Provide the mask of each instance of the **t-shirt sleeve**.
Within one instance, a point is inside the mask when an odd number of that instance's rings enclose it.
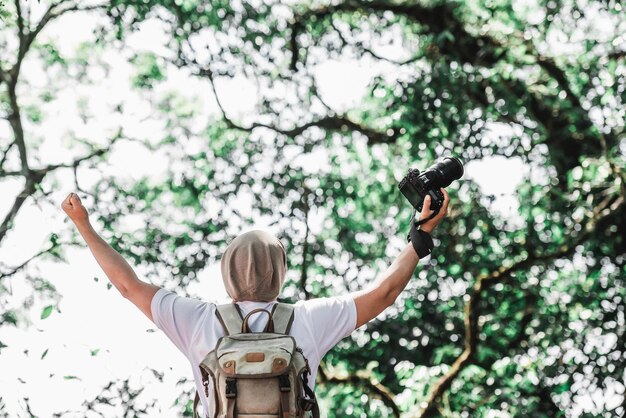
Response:
[[[194,299],[177,295],[175,293],[162,288],[154,296],[151,302],[151,310],[154,322],[159,329],[163,331],[166,335],[182,353],[187,356],[197,329],[201,323],[201,319],[205,313],[209,305],[208,303]]]
[[[322,357],[342,339],[348,336],[355,330],[357,315],[356,308],[352,295],[346,295],[313,299],[303,302],[304,308],[316,341],[320,357]]]

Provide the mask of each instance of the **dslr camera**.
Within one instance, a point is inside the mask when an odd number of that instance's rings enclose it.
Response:
[[[448,156],[437,162],[422,173],[417,169],[410,169],[407,175],[403,178],[399,184],[399,188],[402,193],[416,210],[419,214],[423,207],[423,203],[426,196],[430,194],[431,200],[430,207],[434,212],[431,217],[433,217],[438,213],[442,206],[444,201],[444,197],[440,189],[446,187],[456,180],[462,177],[464,171],[462,162],[457,157]]]

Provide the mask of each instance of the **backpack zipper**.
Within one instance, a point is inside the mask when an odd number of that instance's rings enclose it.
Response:
[[[296,346],[296,351],[300,353],[304,359],[305,361],[306,369],[309,375],[311,374],[311,370],[309,365],[308,360],[304,354],[302,349],[301,348]]]
[[[207,398],[209,397],[208,388],[209,382],[208,378],[209,379],[208,373],[204,370],[204,368],[200,366],[200,368],[202,379],[202,384],[204,387],[205,394]]]

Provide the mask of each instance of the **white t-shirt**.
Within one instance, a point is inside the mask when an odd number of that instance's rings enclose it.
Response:
[[[196,387],[205,411],[209,411],[208,400],[205,396],[199,365],[208,353],[214,349],[219,338],[225,334],[215,314],[216,304],[182,296],[161,288],[154,296],[151,303],[151,310],[154,322],[187,358],[191,365]],[[314,390],[317,371],[320,362],[324,355],[342,339],[351,334],[355,329],[357,316],[355,302],[350,294],[338,296],[299,301],[294,304],[294,318],[289,335],[293,336],[309,363],[312,373],[308,382],[310,388]],[[252,310],[258,308],[270,310],[277,301],[265,302],[243,301],[237,303],[244,317]],[[267,322],[269,316],[261,311],[251,316],[249,320],[250,329],[254,332],[262,332]],[[209,386],[209,394],[213,391],[211,382]]]

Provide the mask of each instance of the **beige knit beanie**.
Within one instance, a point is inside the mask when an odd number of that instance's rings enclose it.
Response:
[[[233,239],[226,249],[221,259],[221,270],[226,292],[235,301],[271,301],[277,298],[284,282],[286,271],[286,255],[284,247],[278,238],[267,232],[259,230],[254,230],[242,234]]]

